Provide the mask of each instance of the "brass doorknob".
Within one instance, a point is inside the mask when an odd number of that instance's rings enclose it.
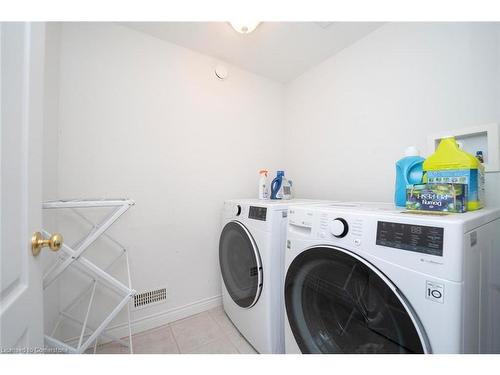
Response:
[[[31,244],[32,253],[34,256],[38,256],[40,252],[43,247],[49,247],[53,251],[57,251],[61,248],[63,241],[62,235],[58,234],[54,234],[48,239],[44,239],[40,232],[35,232],[32,237]]]

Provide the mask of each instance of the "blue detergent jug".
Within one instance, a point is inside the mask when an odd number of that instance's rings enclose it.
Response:
[[[408,147],[405,152],[405,157],[404,157],[396,162],[396,171],[395,194],[395,206],[406,207],[406,193],[407,185],[421,184],[423,179],[423,163],[425,159],[419,156],[418,150],[414,147]]]
[[[272,180],[271,185],[271,199],[282,199],[280,192],[282,184],[282,180],[284,176],[284,171],[277,171],[277,176]]]

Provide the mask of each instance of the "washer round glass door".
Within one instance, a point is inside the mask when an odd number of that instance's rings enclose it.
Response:
[[[384,276],[366,261],[343,249],[331,247],[316,247],[305,251],[295,258],[288,270],[285,282],[285,301],[287,317],[296,342],[303,353],[424,353],[424,349],[418,328],[410,315],[410,310],[403,298]]]
[[[262,266],[260,256],[255,242],[250,233],[242,223],[236,221],[232,221],[225,225],[220,236],[219,247],[219,259],[222,276],[224,283],[229,294],[235,303],[244,308],[252,307],[258,300],[262,289]]]

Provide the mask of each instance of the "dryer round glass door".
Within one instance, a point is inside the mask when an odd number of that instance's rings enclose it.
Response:
[[[233,221],[225,225],[220,236],[219,249],[219,259],[222,276],[224,283],[229,294],[235,303],[244,308],[248,308],[253,306],[258,301],[262,288],[263,277],[261,259],[255,242],[250,233],[244,225],[237,221]]]
[[[288,270],[285,282],[285,299],[286,311],[291,330],[302,353],[422,353],[426,352],[418,322],[414,317],[409,306],[393,285],[377,269],[361,258],[343,249],[331,247],[316,247],[305,251],[295,258]]]

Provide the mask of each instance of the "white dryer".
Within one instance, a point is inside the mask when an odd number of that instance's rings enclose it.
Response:
[[[287,209],[290,204],[319,203],[319,201],[303,200],[277,201],[269,200],[248,199],[226,201],[224,205],[222,229],[219,242],[219,261],[222,278],[222,293],[224,310],[241,333],[259,353],[284,353],[284,341],[283,320],[284,314],[283,297],[283,274],[287,216]]]
[[[500,353],[500,210],[484,208],[478,211],[446,216],[407,213],[386,204],[341,203],[316,206],[290,206],[285,268],[284,290],[286,311],[285,320],[286,353]]]

